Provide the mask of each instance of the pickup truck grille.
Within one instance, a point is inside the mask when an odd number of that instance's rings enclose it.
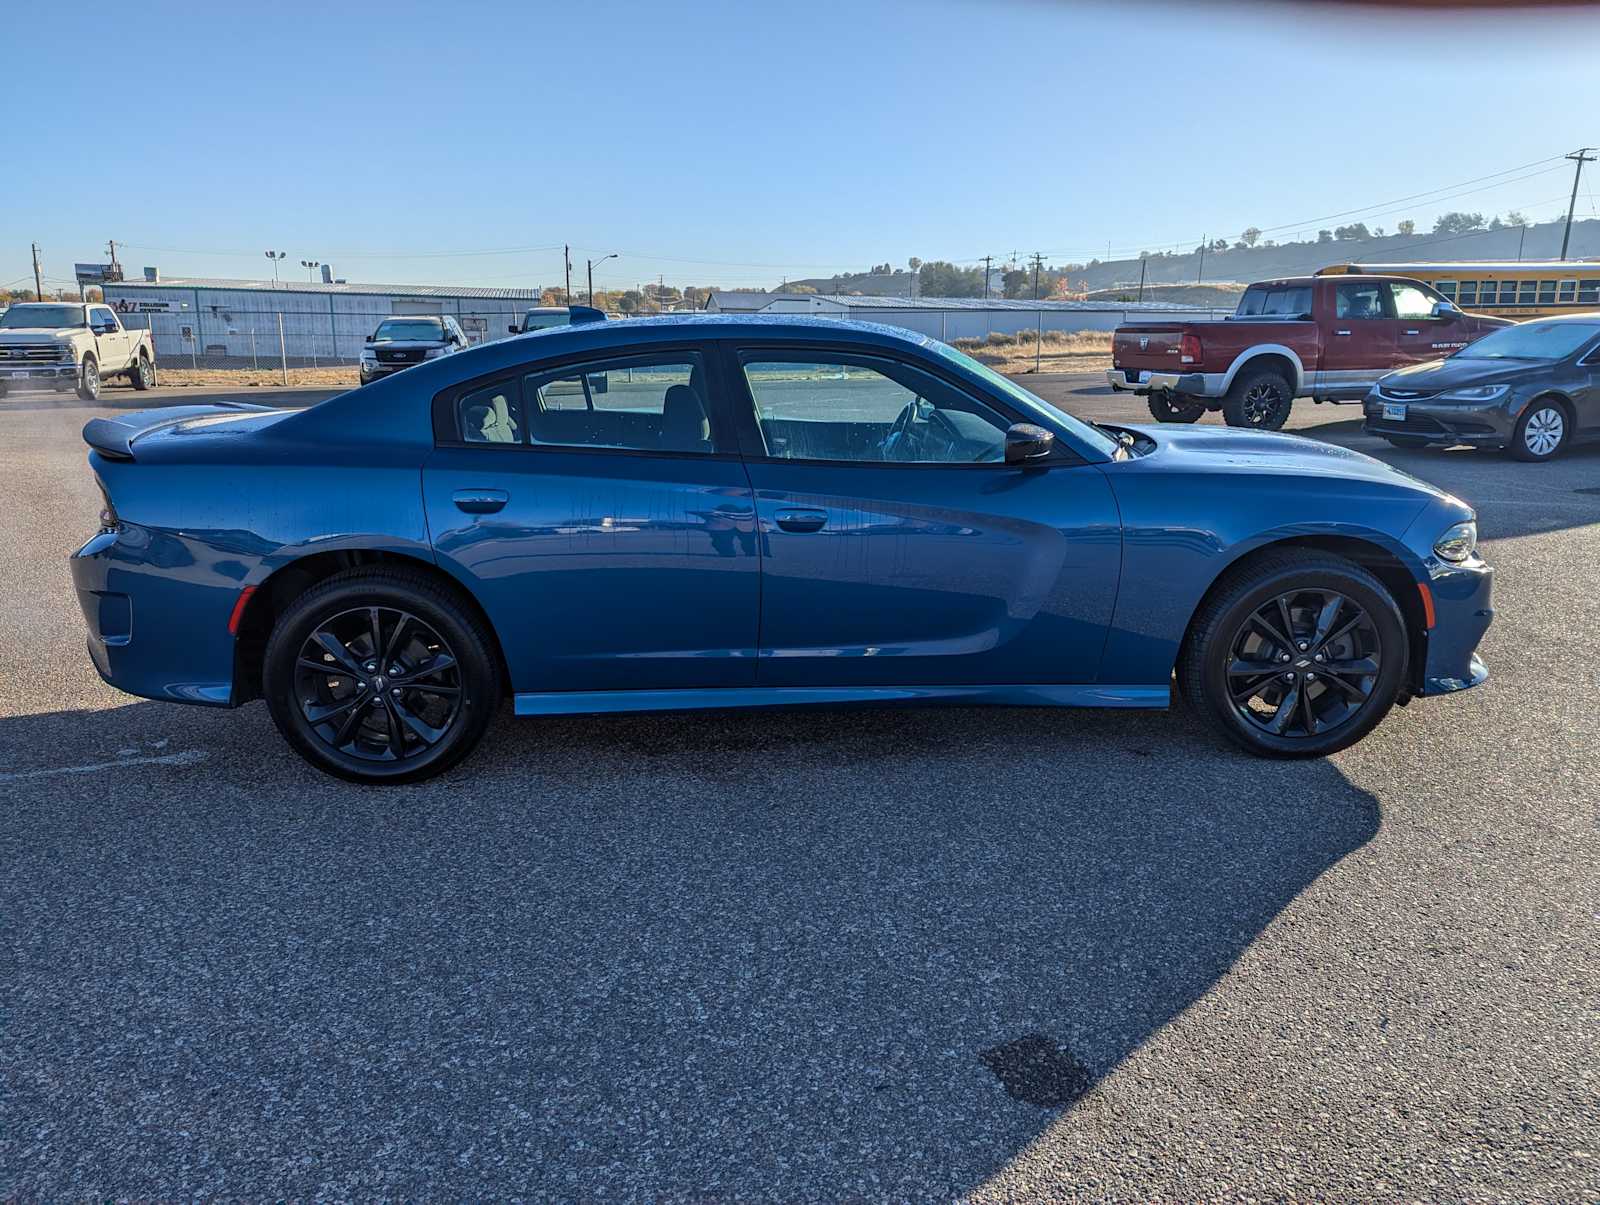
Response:
[[[61,349],[54,345],[26,344],[0,344],[0,364],[22,362],[40,362],[53,363],[62,358]]]

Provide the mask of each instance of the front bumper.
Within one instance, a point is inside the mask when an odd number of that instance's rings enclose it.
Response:
[[[1483,403],[1450,402],[1433,399],[1405,400],[1387,399],[1373,390],[1363,401],[1363,430],[1372,435],[1422,440],[1430,445],[1447,446],[1460,444],[1501,447],[1510,441],[1521,406],[1520,401],[1509,404],[1505,398]],[[1405,419],[1385,418],[1385,404],[1405,406]]]
[[[1108,384],[1116,392],[1131,392],[1142,395],[1155,391],[1165,391],[1203,397],[1221,397],[1224,391],[1222,384],[1224,374],[1183,373],[1125,368],[1107,369]]]
[[[1453,693],[1479,685],[1488,678],[1488,669],[1476,651],[1495,615],[1492,603],[1493,569],[1477,557],[1459,566],[1433,560],[1425,586],[1431,598],[1436,622],[1427,632],[1420,682],[1416,684],[1418,694],[1425,696]]]
[[[0,381],[11,383],[28,380],[39,381],[52,384],[71,383],[77,379],[78,371],[77,364],[70,362],[32,363],[0,366]]]

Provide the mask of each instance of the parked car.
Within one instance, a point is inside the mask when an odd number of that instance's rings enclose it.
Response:
[[[390,782],[436,775],[468,755],[506,694],[520,715],[898,702],[1164,708],[1177,692],[1225,736],[1255,754],[1320,756],[1361,739],[1398,700],[1459,691],[1487,677],[1475,650],[1490,621],[1491,571],[1476,554],[1475,513],[1454,497],[1368,457],[1298,437],[1220,428],[1108,427],[1082,422],[952,348],[900,329],[830,319],[703,316],[583,324],[479,346],[297,412],[218,402],[95,419],[83,431],[105,503],[101,528],[70,560],[95,666],[110,684],[148,698],[229,707],[263,696],[287,742],[323,771],[359,781]],[[301,483],[338,479],[338,490],[305,490]]]
[[[1400,447],[1468,445],[1504,449],[1526,462],[1550,460],[1571,444],[1600,436],[1600,312],[1534,320],[1493,333],[1450,356],[1385,375],[1370,392],[1364,405],[1364,429]]]
[[[1107,374],[1112,389],[1145,396],[1151,415],[1162,422],[1194,422],[1209,410],[1221,410],[1228,425],[1273,430],[1283,427],[1296,396],[1331,402],[1362,400],[1380,375],[1402,366],[1432,360],[1510,323],[1507,319],[1465,314],[1431,287],[1411,279],[1363,274],[1290,278],[1256,283],[1246,289],[1233,316],[1222,320],[1182,320],[1129,324],[1116,328],[1113,339],[1113,367]]]
[[[126,330],[115,312],[105,304],[26,302],[12,304],[0,318],[0,396],[11,386],[33,382],[63,392],[74,387],[82,400],[97,401],[106,378],[123,377],[137,390],[147,390],[155,380],[155,351],[149,330]]]
[[[467,337],[454,316],[397,316],[382,320],[374,334],[367,336],[367,346],[361,351],[359,369],[360,383],[364,386],[380,378],[424,362],[465,349],[468,345]]]
[[[578,323],[607,320],[605,312],[597,308],[583,305],[571,305],[562,307],[534,307],[526,310],[520,323],[508,325],[507,330],[512,335],[534,333],[538,331]]]

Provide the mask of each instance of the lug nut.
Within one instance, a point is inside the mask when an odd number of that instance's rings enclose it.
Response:
[[[369,672],[374,672],[377,667],[375,663],[370,662],[365,664],[365,669]]]
[[[1280,662],[1287,662],[1291,659],[1288,653],[1284,653],[1279,656]]]
[[[394,687],[391,692],[393,696],[397,697],[401,696],[402,692],[400,687]]]
[[[1295,679],[1295,674],[1291,671],[1283,675],[1284,680],[1288,682],[1293,682]]]
[[[1306,677],[1307,681],[1316,681],[1316,674],[1313,672],[1307,672]]]
[[[1296,645],[1300,651],[1306,651],[1308,648],[1308,642],[1301,641]]]
[[[1325,653],[1319,652],[1315,655],[1314,660],[1320,663],[1325,660]]]

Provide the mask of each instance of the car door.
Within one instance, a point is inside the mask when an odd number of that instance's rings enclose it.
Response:
[[[97,363],[102,374],[108,374],[120,371],[127,366],[130,351],[128,337],[114,311],[107,306],[90,306],[89,313],[91,328],[95,335]]]
[[[726,426],[714,367],[700,348],[674,345],[532,364],[444,391],[434,402],[436,446],[423,471],[424,503],[440,563],[472,589],[499,633],[520,706],[539,710],[527,696],[545,692],[696,689],[754,685],[759,579],[753,500],[747,477]]]
[[[1387,281],[1350,277],[1335,284],[1333,290],[1334,307],[1330,326],[1326,327],[1322,366],[1318,374],[1318,394],[1325,396],[1359,396],[1382,375],[1394,367],[1398,353],[1398,322],[1394,319]]]
[[[842,345],[751,345],[731,350],[727,368],[756,502],[763,561],[758,684],[764,687],[841,687],[1086,682],[1096,677],[1116,590],[1121,551],[1118,513],[1105,475],[1063,447],[1045,464],[1024,468],[1003,463],[1005,429],[1019,417],[1000,402],[918,360]]]
[[[1391,303],[1397,325],[1396,367],[1426,362],[1447,356],[1467,344],[1466,326],[1471,320],[1453,307],[1446,313],[1435,316],[1435,308],[1444,299],[1418,285],[1402,280],[1388,283]]]

